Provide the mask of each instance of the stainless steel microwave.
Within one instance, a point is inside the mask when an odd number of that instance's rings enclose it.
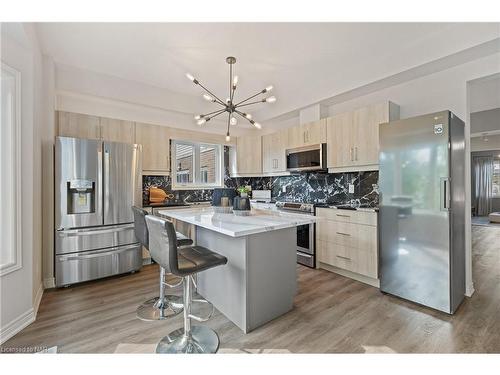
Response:
[[[326,155],[327,150],[326,143],[322,143],[313,145],[290,149],[286,149],[286,161],[287,171],[294,172],[322,170],[327,169],[327,153]]]

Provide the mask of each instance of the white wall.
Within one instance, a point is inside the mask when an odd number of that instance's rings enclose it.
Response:
[[[492,109],[476,112],[471,113],[471,134],[490,132],[500,132],[500,107]],[[473,99],[471,97],[471,102]]]
[[[22,149],[21,164],[21,184],[18,188],[22,197],[21,211],[22,229],[22,268],[6,275],[1,278],[0,330],[2,343],[7,339],[34,320],[38,302],[41,297],[41,233],[40,224],[41,220],[40,207],[40,159],[39,132],[35,130],[38,125],[38,117],[42,108],[39,101],[41,92],[40,83],[40,60],[39,50],[34,50],[32,35],[22,24],[2,24],[2,34],[1,59],[9,65],[21,72],[21,145]]]
[[[500,150],[500,135],[492,135],[487,137],[488,141],[484,141],[482,137],[475,137],[471,138],[471,152],[480,151],[498,150]],[[500,155],[500,151],[499,151],[499,155]]]

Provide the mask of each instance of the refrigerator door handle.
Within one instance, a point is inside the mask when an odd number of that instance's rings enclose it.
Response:
[[[441,179],[440,177],[440,194],[441,208],[440,206],[441,211],[449,211],[450,206],[449,185],[449,178],[442,177]]]
[[[103,190],[102,186],[103,182],[102,170],[103,166],[102,161],[102,145],[101,143],[101,147],[98,151],[98,155],[97,176],[98,185],[97,190],[97,207],[98,214],[101,218],[101,224],[103,221],[103,211],[102,207],[103,203]]]
[[[134,244],[126,246],[125,246],[121,248],[114,248],[114,249],[110,251],[100,252],[96,252],[89,254],[75,255],[63,256],[59,256],[58,255],[57,260],[61,262],[65,261],[89,259],[96,258],[108,255],[113,255],[123,253],[137,248],[139,244]]]
[[[109,150],[106,149],[106,146],[104,146],[104,171],[103,175],[104,181],[104,216],[105,218],[108,213],[110,208],[109,205],[110,194],[109,193],[109,181],[110,175],[109,177],[110,159]]]
[[[134,224],[130,224],[123,226],[106,227],[103,230],[102,227],[94,229],[95,228],[89,229],[79,229],[65,230],[57,231],[57,236],[61,237],[84,236],[91,236],[111,233],[115,233],[119,232],[132,230],[134,228]]]

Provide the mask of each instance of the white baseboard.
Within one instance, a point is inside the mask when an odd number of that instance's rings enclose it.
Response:
[[[34,314],[35,318],[36,318],[41,300],[43,295],[44,288],[42,284],[41,284],[39,288],[35,297],[33,309],[34,309]]]
[[[0,328],[0,344],[2,344],[19,332],[30,324],[35,321],[35,313],[33,308],[30,309],[17,318],[13,320],[4,326]]]
[[[475,290],[473,284],[474,283],[471,283],[467,285],[466,286],[465,296],[470,297],[474,294]]]
[[[56,288],[55,287],[55,278],[53,277],[49,278],[45,278],[43,281],[43,285],[44,289]]]

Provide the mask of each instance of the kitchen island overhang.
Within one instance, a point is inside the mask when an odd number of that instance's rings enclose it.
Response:
[[[296,226],[313,223],[317,220],[311,216],[253,210],[250,216],[237,216],[231,213],[216,213],[212,207],[211,208],[158,211],[161,216],[193,225],[195,229],[191,234],[197,245],[203,246],[226,257],[229,262],[224,266],[201,272],[198,276],[197,292],[213,304],[224,315],[246,333],[290,311],[293,307],[293,302],[297,289]]]

